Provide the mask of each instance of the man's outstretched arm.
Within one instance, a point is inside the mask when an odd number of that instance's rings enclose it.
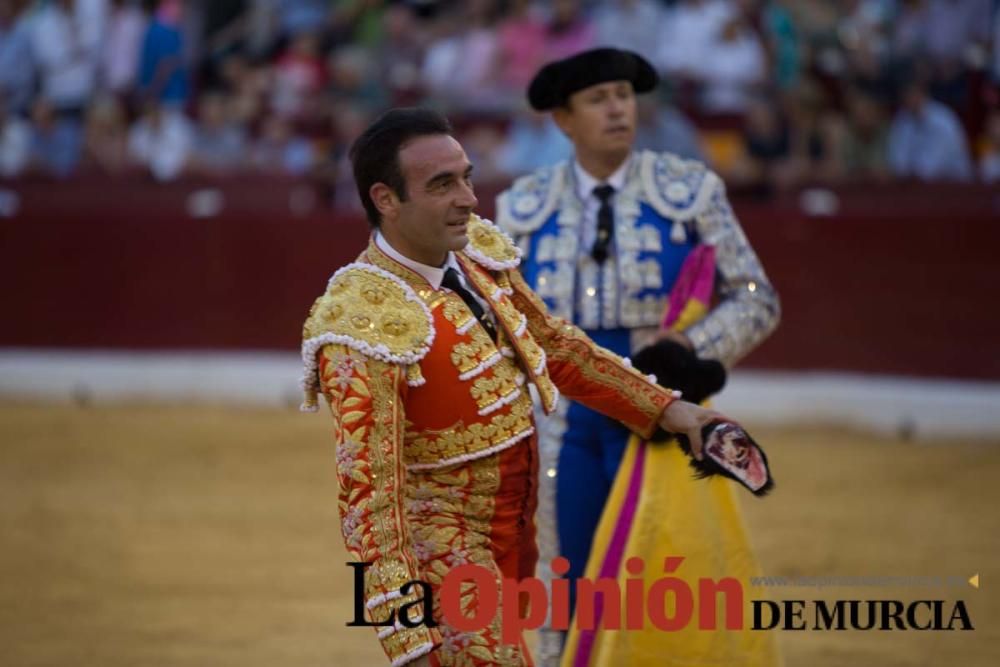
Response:
[[[668,431],[688,435],[697,458],[701,455],[701,427],[710,421],[722,417],[717,413],[677,399],[676,395],[633,368],[628,361],[597,345],[580,328],[549,314],[542,300],[531,289],[517,271],[509,271],[514,305],[526,316],[529,330],[545,351],[549,375],[561,393],[623,424],[643,437],[650,437],[658,426]]]

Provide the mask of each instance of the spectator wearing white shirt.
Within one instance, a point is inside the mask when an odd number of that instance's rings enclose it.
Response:
[[[466,5],[464,16],[442,17],[438,27],[442,32],[442,36],[430,44],[426,55],[422,74],[424,83],[432,93],[444,99],[465,106],[489,106],[495,101],[499,72],[498,56],[499,52],[498,33],[495,26],[497,15],[495,0],[474,0]]]
[[[230,99],[219,92],[209,92],[204,94],[199,101],[198,125],[196,131],[196,139],[192,154],[192,166],[200,172],[212,175],[222,174],[234,170],[242,164],[247,157],[245,129],[233,120]]]
[[[59,112],[68,112],[80,116],[95,88],[95,62],[86,42],[89,37],[74,15],[71,0],[55,0],[42,6],[32,21],[31,41],[33,58],[39,69],[42,96]]]
[[[308,140],[294,133],[291,123],[285,118],[277,114],[271,114],[263,123],[260,136],[251,151],[251,159],[254,166],[263,172],[294,176],[306,174],[314,165],[315,158],[312,146]]]
[[[103,45],[100,67],[102,88],[112,93],[120,95],[126,92],[134,86],[138,70],[143,41],[150,19],[137,0],[112,0],[112,5],[106,39]]]
[[[31,156],[32,144],[32,133],[30,125],[23,119],[16,115],[9,112],[1,96],[0,99],[0,178],[13,178],[21,174],[27,166]]]
[[[5,95],[8,111],[19,113],[25,113],[29,110],[34,93],[35,77],[35,65],[32,50],[32,33],[30,4],[28,0],[1,0],[0,5],[0,94]]]
[[[76,23],[81,47],[87,54],[89,60],[96,64],[100,58],[104,43],[106,39],[110,15],[110,0],[73,0],[73,18]]]
[[[929,97],[924,81],[912,80],[904,88],[903,104],[891,123],[888,144],[888,159],[890,168],[895,176],[930,181],[938,180],[965,181],[971,180],[973,175],[972,164],[965,135],[959,119],[951,109]]]
[[[655,57],[658,68],[672,76],[690,77],[699,70],[705,61],[714,57],[713,47],[720,32],[726,23],[735,14],[732,5],[724,0],[681,0],[667,15],[659,50]]]
[[[741,114],[745,112],[751,97],[759,86],[765,82],[767,63],[766,54],[759,38],[747,21],[740,16],[733,16],[723,24],[711,45],[711,55],[693,66],[693,73],[702,86],[700,104],[705,112],[720,114]]]
[[[172,180],[183,174],[189,163],[194,136],[192,126],[183,113],[174,108],[150,101],[143,116],[131,128],[129,138],[129,153],[132,159],[137,165],[148,169],[157,180],[164,181]]]
[[[43,173],[60,178],[69,177],[75,170],[82,156],[83,133],[79,120],[59,114],[52,104],[43,97],[36,100],[32,110],[32,147],[31,166]]]
[[[603,4],[595,11],[594,20],[597,27],[597,45],[628,49],[650,57],[655,54],[663,38],[665,11],[661,4],[653,0],[614,0]]]

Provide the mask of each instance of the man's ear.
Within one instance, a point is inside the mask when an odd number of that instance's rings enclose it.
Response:
[[[398,212],[400,204],[400,200],[392,188],[382,182],[377,182],[370,187],[369,194],[375,206],[381,215],[383,219],[395,217]]]
[[[568,108],[568,101],[566,104],[555,108],[552,112],[552,116],[553,120],[557,126],[568,138],[572,140],[571,127],[571,117],[572,111]]]

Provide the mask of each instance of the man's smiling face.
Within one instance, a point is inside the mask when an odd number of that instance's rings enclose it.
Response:
[[[472,166],[459,142],[447,134],[420,136],[404,144],[398,155],[400,170],[405,183],[405,198],[396,198],[394,209],[387,215],[383,212],[382,230],[390,244],[407,257],[432,266],[442,266],[449,251],[462,250],[468,243],[468,220],[477,203],[471,181]]]

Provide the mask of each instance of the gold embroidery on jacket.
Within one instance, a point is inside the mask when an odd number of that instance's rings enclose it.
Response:
[[[406,456],[408,465],[440,462],[508,443],[527,436],[533,428],[531,399],[524,391],[520,396],[510,403],[510,411],[499,411],[493,414],[487,423],[480,422],[469,424],[460,421],[448,428],[437,431],[425,429],[417,431],[406,431]]]
[[[481,412],[486,409],[502,401],[519,389],[525,380],[523,376],[510,362],[496,365],[493,373],[489,376],[478,377],[474,382],[471,391],[472,396],[476,401]]]

